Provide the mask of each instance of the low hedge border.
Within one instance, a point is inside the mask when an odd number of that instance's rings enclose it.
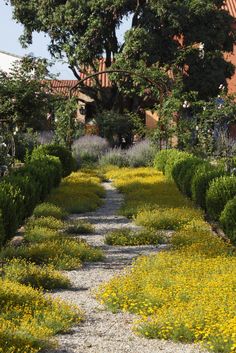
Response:
[[[224,164],[220,164],[219,166],[212,166],[209,162],[199,158],[191,154],[177,150],[172,149],[160,151],[156,156],[154,162],[154,166],[159,170],[163,172],[167,178],[174,180],[180,191],[189,197],[199,206],[206,211],[211,220],[219,222],[230,239],[234,243],[236,243],[236,205],[236,176],[229,176],[224,169]]]
[[[4,177],[0,183],[0,245],[4,244],[14,236],[17,229],[23,223],[24,219],[30,216],[38,202],[43,201],[53,188],[59,186],[62,176],[73,171],[74,165],[73,158],[70,151],[66,150],[64,147],[55,145],[50,145],[46,146],[40,146],[33,151],[31,160],[23,167],[13,172],[8,176]]]

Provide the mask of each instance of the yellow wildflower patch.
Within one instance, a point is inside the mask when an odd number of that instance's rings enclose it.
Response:
[[[164,219],[165,229],[177,229],[171,240],[173,246],[172,250],[154,255],[141,257],[128,269],[122,274],[115,277],[106,284],[100,287],[98,294],[98,299],[113,311],[121,310],[135,313],[140,318],[134,329],[146,337],[176,340],[186,342],[200,342],[210,350],[223,353],[236,353],[236,263],[235,250],[230,243],[226,242],[214,235],[209,225],[204,221],[203,214],[194,207],[191,202],[182,196],[176,188],[174,184],[168,181],[159,173],[150,168],[109,170],[108,175],[125,195],[125,203],[121,211],[127,214],[128,209],[131,216],[135,215],[138,222],[146,227],[155,228],[156,224]],[[134,206],[136,201],[139,201],[138,207]],[[134,193],[134,200],[132,200],[132,189]],[[173,223],[175,217],[179,223]]]

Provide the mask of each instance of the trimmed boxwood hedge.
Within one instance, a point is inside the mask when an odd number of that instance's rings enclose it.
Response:
[[[165,173],[165,170],[166,164],[168,160],[172,154],[173,153],[175,153],[175,150],[171,149],[166,149],[168,150],[162,150],[156,154],[154,161],[154,167],[160,171],[164,173]]]
[[[191,193],[193,201],[198,205],[205,210],[206,210],[206,194],[212,181],[217,178],[221,176],[224,176],[225,173],[223,169],[218,167],[213,166],[208,163],[205,163],[201,165],[195,170],[195,174],[193,176],[191,186]]]
[[[72,155],[71,151],[70,151],[66,148],[60,145],[54,144],[48,144],[46,145],[42,145],[34,149],[31,156],[31,160],[37,159],[41,157],[46,155],[58,157],[61,163],[62,167],[62,176],[65,177],[69,175],[73,171],[76,169],[76,162]]]
[[[172,174],[174,180],[177,186],[181,192],[190,197],[192,197],[192,179],[200,165],[201,165],[205,162],[201,159],[193,156],[189,156],[176,162],[173,167]]]
[[[229,238],[231,239],[232,243],[236,245],[236,195],[233,199],[229,200],[225,206],[225,207],[221,214],[220,218],[220,222],[223,228],[223,229]]]
[[[234,176],[222,176],[212,181],[206,195],[206,206],[208,215],[214,220],[219,220],[220,215],[228,201],[235,197],[236,193],[236,177]]]
[[[43,201],[52,188],[59,185],[62,175],[62,169],[60,161],[57,157],[47,155],[45,156],[40,156],[31,161],[25,166],[15,171],[9,176],[4,178],[0,183],[0,211],[2,215],[2,222],[4,230],[4,242],[5,242],[14,236],[17,229],[26,217],[32,214],[34,208],[37,202]]]

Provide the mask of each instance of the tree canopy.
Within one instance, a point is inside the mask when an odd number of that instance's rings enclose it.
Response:
[[[27,128],[32,128],[36,130],[44,129],[47,124],[47,114],[50,110],[53,98],[50,93],[45,78],[48,74],[47,63],[44,59],[37,59],[33,57],[25,57],[20,61],[15,64],[9,73],[0,71],[0,124],[5,126],[12,132],[15,128],[18,131],[26,131]]]
[[[13,7],[14,18],[24,25],[25,32],[21,39],[25,45],[32,42],[32,33],[42,31],[48,34],[50,38],[49,50],[53,56],[60,58],[65,54],[74,73],[78,78],[78,72],[86,66],[92,66],[96,71],[96,59],[105,53],[107,67],[111,66],[115,57],[115,67],[143,71],[148,70],[149,75],[154,69],[154,76],[160,68],[166,72],[171,70],[173,74],[183,74],[184,87],[185,91],[197,91],[200,98],[206,98],[217,95],[219,84],[226,84],[226,79],[231,77],[234,71],[233,65],[224,60],[223,52],[231,52],[235,39],[235,33],[232,28],[233,19],[228,12],[221,8],[224,0],[67,0],[7,0]],[[118,43],[117,30],[126,16],[132,16],[132,28],[126,32],[124,43]],[[121,75],[117,75],[114,80],[121,79]]]

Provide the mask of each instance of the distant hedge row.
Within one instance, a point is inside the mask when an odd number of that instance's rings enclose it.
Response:
[[[181,192],[182,192],[189,197],[198,205],[205,210],[208,215],[212,220],[219,221],[224,230],[234,244],[236,244],[236,176],[231,176],[226,173],[223,165],[219,166],[213,166],[208,161],[198,158],[191,154],[173,149],[160,151],[155,157],[154,166],[165,174],[169,179],[173,179]]]
[[[24,219],[28,217],[32,214],[33,210],[37,203],[42,202],[49,193],[53,187],[58,187],[62,177],[70,174],[75,168],[75,164],[70,152],[65,147],[54,145],[46,145],[35,149],[32,154],[31,160],[23,167],[10,173],[10,175],[2,179],[0,183],[0,245],[2,245],[14,236],[17,229],[23,223]]]

